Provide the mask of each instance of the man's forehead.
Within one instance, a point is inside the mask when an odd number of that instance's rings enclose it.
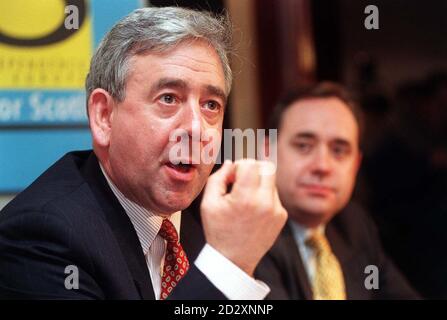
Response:
[[[357,122],[353,114],[346,104],[339,99],[330,97],[331,98],[316,98],[300,100],[294,103],[287,109],[282,118],[282,129],[286,130],[294,136],[301,134],[329,139],[342,139],[354,142],[358,137],[359,130]]]
[[[128,77],[133,76],[138,77],[137,81],[141,81],[143,77],[150,77],[152,81],[157,82],[161,79],[177,79],[185,81],[190,85],[194,82],[199,82],[203,86],[208,85],[220,89],[225,92],[225,78],[220,59],[214,49],[208,45],[200,42],[193,42],[194,49],[183,44],[163,52],[147,52],[135,55],[131,57],[128,65],[129,69]]]

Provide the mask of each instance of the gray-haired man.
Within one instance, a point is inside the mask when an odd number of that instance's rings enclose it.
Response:
[[[259,175],[264,164],[256,161],[226,162],[221,169],[209,178],[201,206],[202,227],[188,214],[180,215],[203,188],[214,163],[197,161],[197,153],[213,144],[220,145],[223,115],[231,84],[231,71],[228,60],[231,29],[225,19],[181,8],[148,8],[137,10],[118,23],[103,40],[93,58],[86,83],[88,111],[94,151],[72,152],[62,158],[5,208],[0,216],[0,298],[98,298],[127,299],[151,298],[212,299],[263,299],[270,289],[252,277],[256,265],[272,244],[286,220],[286,214],[278,199],[273,175]],[[204,132],[218,132],[212,139],[199,139],[199,149],[174,158],[171,150],[178,141],[170,138],[175,131],[181,131],[188,138]],[[227,185],[233,183],[231,193],[227,193]]]

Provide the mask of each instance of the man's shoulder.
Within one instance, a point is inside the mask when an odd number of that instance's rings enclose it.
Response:
[[[357,228],[362,227],[368,227],[372,222],[370,214],[363,205],[355,201],[351,201],[336,215],[331,223],[333,222],[341,224],[356,225]]]
[[[32,183],[12,200],[0,213],[0,220],[10,215],[22,212],[33,212],[66,211],[70,206],[69,201],[78,201],[80,191],[86,182],[81,171],[84,166],[93,153],[90,149],[86,151],[79,151],[69,152],[57,161],[43,173]]]
[[[327,227],[333,230],[330,230],[339,234],[345,238],[350,243],[363,247],[368,247],[377,242],[378,236],[375,223],[370,214],[361,204],[351,201],[348,205],[331,220]]]

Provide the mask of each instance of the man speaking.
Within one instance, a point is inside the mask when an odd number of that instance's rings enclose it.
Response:
[[[1,211],[0,218],[0,298],[83,299],[263,299],[270,290],[265,284],[253,278],[254,269],[275,240],[286,220],[286,213],[278,199],[274,174],[261,174],[269,164],[255,161],[226,162],[221,169],[209,178],[201,205],[202,226],[190,215],[182,212],[202,190],[215,163],[197,161],[197,151],[173,159],[170,151],[177,142],[170,139],[173,132],[180,130],[188,137],[212,131],[214,140],[200,139],[198,153],[210,144],[220,145],[223,117],[231,83],[231,71],[228,60],[231,38],[231,29],[226,19],[182,8],[147,8],[136,10],[115,25],[102,41],[92,59],[86,82],[89,122],[93,143],[93,151],[71,152],[59,160]],[[79,283],[67,286],[67,277],[74,272]]]

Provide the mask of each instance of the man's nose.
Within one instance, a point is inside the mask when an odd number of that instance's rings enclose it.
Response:
[[[201,151],[202,129],[202,123],[203,121],[200,106],[198,102],[189,101],[183,105],[182,111],[180,114],[178,129],[181,129],[182,135],[188,137],[184,137],[183,141],[188,141],[187,150],[193,164],[199,164],[201,161],[200,157]]]
[[[200,137],[202,126],[202,116],[199,103],[194,101],[190,101],[185,104],[183,109],[180,115],[180,127],[186,131],[189,136],[193,138],[200,139]]]
[[[329,175],[332,169],[332,160],[328,148],[322,146],[316,150],[314,154],[314,158],[312,164],[312,170],[313,174],[320,176],[318,177],[323,177]]]

